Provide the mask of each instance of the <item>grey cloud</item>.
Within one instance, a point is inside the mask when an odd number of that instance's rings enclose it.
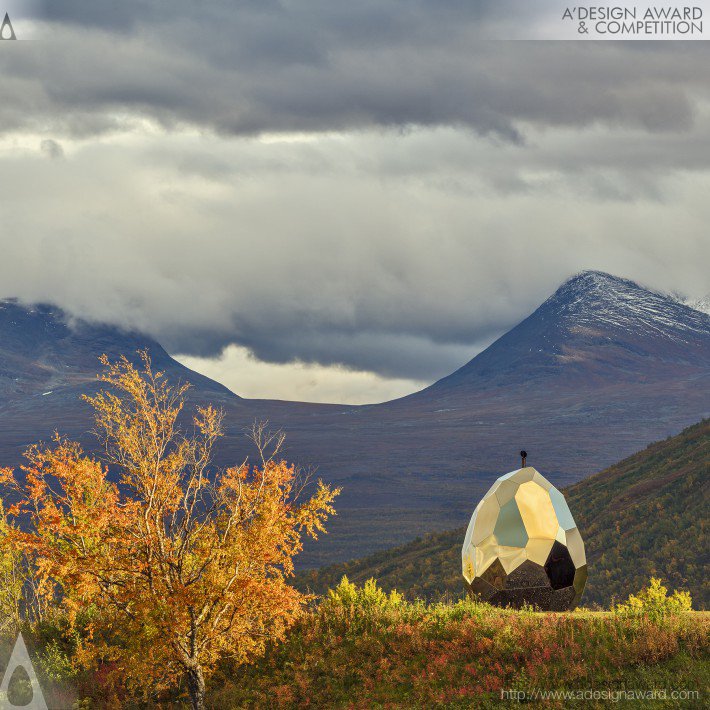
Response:
[[[479,352],[488,342],[461,344],[436,342],[428,338],[412,334],[369,332],[365,329],[354,332],[340,332],[337,328],[329,329],[324,325],[318,329],[306,329],[295,323],[289,329],[279,330],[276,338],[273,325],[264,323],[261,328],[253,327],[247,330],[209,333],[180,330],[165,333],[162,338],[162,344],[174,353],[211,357],[219,355],[230,340],[246,347],[261,361],[275,363],[301,362],[319,364],[338,364],[356,370],[374,372],[386,377],[402,377],[432,381],[452,372]]]
[[[316,142],[284,145],[242,144],[237,160],[199,145],[178,151],[155,148],[148,151],[150,161],[163,168],[225,184],[261,175],[288,174],[294,170],[311,175],[377,176],[380,180],[426,181],[430,189],[461,196],[480,195],[482,191],[505,195],[526,194],[543,196],[563,191],[593,200],[633,201],[638,199],[662,201],[667,197],[667,184],[672,175],[700,173],[710,168],[710,115],[707,111],[696,119],[693,129],[684,133],[666,132],[650,136],[641,129],[588,129],[581,133],[573,129],[547,130],[528,130],[525,145],[475,140],[462,130],[411,131],[398,135],[391,132],[370,133],[360,139],[356,151],[337,138],[322,137]]]
[[[131,128],[135,118],[150,118],[173,130],[187,123],[227,134],[249,135],[272,131],[330,131],[385,126],[461,126],[514,141],[524,141],[525,126],[639,126],[649,131],[687,131],[694,123],[697,99],[707,95],[710,79],[703,69],[709,55],[704,43],[629,43],[509,42],[483,41],[487,28],[519,20],[520,2],[508,21],[511,3],[384,0],[345,4],[314,0],[290,4],[253,2],[153,3],[52,3],[48,15],[55,23],[52,38],[0,56],[3,96],[0,118],[4,131],[51,125],[53,130],[78,135]]]
[[[41,141],[40,148],[45,155],[51,159],[60,159],[65,155],[61,144],[54,140],[50,139],[45,139]]]
[[[394,376],[433,380],[465,362],[493,337],[525,317],[569,275],[583,268],[597,268],[699,298],[707,292],[709,166],[685,171],[671,159],[673,135],[660,137],[656,187],[663,199],[651,199],[637,186],[644,171],[642,129],[626,134],[634,160],[627,172],[614,168],[614,135],[585,131],[585,143],[570,132],[531,132],[527,146],[493,142],[461,130],[416,130],[403,135],[377,132],[280,142],[201,137],[190,133],[120,136],[98,142],[67,141],[65,160],[51,162],[25,154],[4,154],[0,162],[0,203],[5,231],[0,272],[1,295],[55,303],[83,317],[113,322],[147,331],[174,352],[212,356],[231,343],[247,346],[264,361],[332,364]],[[604,179],[610,188],[644,204],[642,210],[630,210],[618,199],[601,194]],[[489,180],[493,170],[497,180],[520,179],[528,188],[502,191]],[[574,175],[587,154],[591,166]]]
[[[369,0],[351,4],[320,0],[297,2],[67,2],[51,4],[52,36],[0,54],[0,132],[31,134],[31,150],[0,153],[0,205],[3,215],[1,295],[57,303],[76,314],[145,330],[176,352],[212,356],[233,342],[248,347],[264,361],[330,363],[392,376],[434,379],[464,363],[485,343],[523,318],[569,275],[583,268],[598,268],[700,298],[707,292],[710,158],[706,43],[567,43],[481,41],[488,28],[506,26],[510,2]],[[299,138],[258,140],[256,134],[304,132]]]

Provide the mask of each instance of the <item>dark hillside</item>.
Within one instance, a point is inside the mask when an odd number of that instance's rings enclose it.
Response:
[[[589,579],[581,604],[608,606],[613,598],[621,599],[643,586],[651,576],[662,577],[673,589],[688,589],[692,594],[695,609],[710,608],[708,517],[710,506],[710,420],[704,420],[676,436],[657,443],[564,491],[584,538],[589,566]],[[395,588],[408,594],[432,599],[447,593],[457,596],[463,593],[460,556],[464,527],[416,539],[405,545],[350,562],[303,573],[298,578],[299,585],[320,593],[336,584],[344,574],[357,583],[374,576],[385,590]]]

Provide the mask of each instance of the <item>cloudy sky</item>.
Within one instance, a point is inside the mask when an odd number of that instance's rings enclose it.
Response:
[[[699,298],[710,292],[710,75],[708,42],[521,42],[489,40],[525,19],[515,3],[466,0],[317,0],[109,1],[62,0],[41,12],[40,41],[0,43],[0,295],[54,302],[74,314],[146,330],[182,360],[245,396],[341,402],[373,402],[408,393],[452,371],[530,312],[568,276],[591,267]]]

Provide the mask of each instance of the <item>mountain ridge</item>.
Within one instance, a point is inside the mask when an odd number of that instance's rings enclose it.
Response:
[[[224,409],[226,433],[216,452],[216,465],[232,464],[254,453],[242,432],[256,420],[268,420],[271,426],[287,431],[287,458],[299,464],[318,466],[321,477],[343,488],[328,534],[301,556],[301,565],[315,566],[395,545],[422,534],[466,522],[473,501],[503,472],[514,467],[517,451],[525,447],[555,486],[566,486],[710,414],[710,317],[632,282],[598,272],[586,272],[568,281],[524,320],[451,375],[408,397],[373,405],[335,405],[242,398],[174,361],[154,340],[109,326],[57,324],[57,312],[29,313],[24,322],[19,304],[0,310],[0,463],[15,466],[27,444],[50,438],[54,430],[81,440],[86,448],[92,449],[90,411],[79,395],[96,389],[97,356],[105,351],[112,358],[149,345],[156,363],[172,379],[191,379],[190,404],[212,403]]]
[[[490,351],[496,352],[498,343],[509,345],[523,327],[547,309],[558,306],[559,314],[569,319],[576,318],[575,327],[592,329],[605,320],[609,324],[618,328],[625,324],[604,316],[604,310],[613,311],[621,302],[626,309],[633,308],[639,316],[635,322],[628,318],[626,322],[639,329],[643,326],[654,330],[663,337],[670,337],[686,330],[706,333],[710,325],[710,315],[697,305],[704,303],[691,304],[655,289],[640,285],[634,281],[596,270],[583,270],[570,277],[547,299],[527,317],[458,369],[419,391],[394,400],[365,405],[333,405],[322,403],[327,406],[356,407],[377,407],[418,395],[461,375]],[[59,307],[45,303],[21,303],[17,298],[0,299],[0,333],[3,329],[3,320],[21,315],[45,317],[45,329],[58,328],[80,337],[83,331],[92,331],[93,340],[110,347],[118,334],[124,338],[124,345],[134,345],[135,349],[125,354],[132,356],[137,349],[148,349],[159,366],[169,370],[183,370],[203,385],[210,383],[240,399],[240,395],[220,383],[187,368],[171,357],[155,339],[138,331],[100,322],[92,322],[74,317]],[[667,318],[663,313],[662,305],[672,305],[684,318]],[[573,360],[574,356],[556,350],[553,343],[552,353],[560,360]],[[0,356],[4,360],[8,357],[7,349],[0,346]],[[94,347],[95,359],[102,353],[101,347]],[[659,319],[666,323],[667,329],[658,328]],[[595,314],[590,319],[590,310]],[[281,402],[292,400],[270,400]],[[97,368],[98,362],[91,362]]]
[[[187,368],[172,358],[156,340],[140,332],[102,323],[92,323],[72,316],[56,306],[41,303],[23,304],[16,299],[1,299],[0,305],[0,395],[30,394],[42,389],[93,383],[100,368],[99,355],[115,352],[118,347],[130,359],[135,360],[137,350],[148,349],[157,368],[165,370],[169,376],[190,378],[201,386],[216,392],[230,392],[225,386]]]
[[[491,382],[491,369],[505,365],[504,375],[511,381],[521,381],[533,366],[537,375],[561,374],[560,367],[589,359],[591,347],[608,346],[609,330],[615,332],[618,347],[638,352],[640,345],[649,337],[648,328],[656,335],[675,342],[667,344],[665,355],[682,362],[687,354],[677,342],[688,343],[682,336],[691,333],[707,333],[710,328],[710,315],[680,303],[668,295],[641,287],[635,282],[598,271],[581,271],[566,281],[532,313],[494,342],[488,348],[457,370],[413,396],[459,385],[466,379],[486,380],[485,387],[498,386],[500,381]],[[564,333],[572,330],[581,344],[575,350]],[[610,359],[597,355],[596,359],[602,367],[610,365]],[[517,369],[523,359],[527,359],[528,365],[524,371]],[[629,335],[635,336],[634,347],[629,344]],[[618,312],[626,313],[623,318],[613,317]],[[625,361],[616,352],[617,363]],[[676,318],[668,317],[665,311],[670,311]],[[532,340],[538,347],[529,345]],[[526,343],[522,349],[518,343]]]

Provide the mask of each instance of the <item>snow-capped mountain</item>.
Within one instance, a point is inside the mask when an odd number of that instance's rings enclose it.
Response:
[[[146,346],[171,378],[192,381],[192,401],[211,401],[225,409],[227,434],[218,453],[218,464],[240,462],[249,451],[243,432],[256,418],[286,430],[289,460],[319,466],[319,475],[344,487],[328,535],[301,558],[307,565],[347,559],[408,540],[424,532],[463,525],[477,501],[495,477],[518,466],[517,451],[527,449],[530,462],[558,486],[576,481],[710,415],[710,315],[615,275],[586,271],[569,279],[533,313],[453,374],[408,397],[373,406],[345,406],[241,399],[213,381],[185,369],[151,339],[114,328],[82,323],[68,327],[65,316],[55,309],[6,303],[0,309],[0,465],[18,463],[23,446],[38,439],[47,439],[55,429],[82,438],[87,447],[92,447],[90,411],[79,395],[96,387],[97,356],[103,352],[116,357]]]
[[[644,288],[632,281],[597,271],[584,271],[565,282],[541,307],[557,312],[564,321],[563,325],[594,328],[600,325],[626,332],[634,332],[643,336],[653,333],[673,339],[683,336],[685,331],[695,334],[706,334],[708,326],[707,319],[693,312],[696,308],[692,304],[677,304],[665,294]],[[688,305],[691,311],[682,306]]]
[[[679,375],[679,367],[708,367],[710,355],[710,316],[661,293],[644,288],[634,282],[597,271],[585,271],[571,278],[526,319],[457,371],[414,397],[461,387],[464,382],[487,390],[521,384],[549,387],[555,381],[563,380],[581,389],[607,382],[618,385],[623,381],[648,381],[652,373],[673,379]]]

